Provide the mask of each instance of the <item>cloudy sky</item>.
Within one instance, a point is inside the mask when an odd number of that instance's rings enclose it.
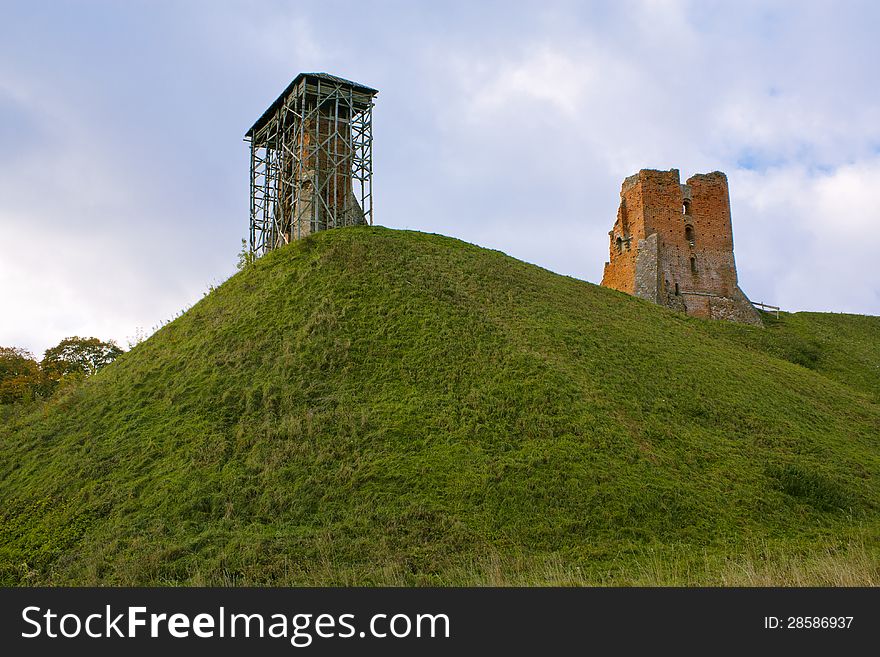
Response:
[[[641,168],[680,169],[683,177],[718,169],[729,175],[739,281],[749,297],[789,309],[880,314],[880,2],[569,2],[554,0],[535,2],[222,2],[48,2],[0,0],[0,345],[26,346],[38,355],[67,335],[93,335],[121,343],[175,315],[233,272],[241,238],[247,234],[248,161],[243,133],[299,71],[327,71],[380,89],[374,116],[376,220],[381,225],[449,234],[594,283],[600,280],[622,179]]]

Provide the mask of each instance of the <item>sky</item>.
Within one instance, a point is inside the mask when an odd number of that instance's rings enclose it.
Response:
[[[248,149],[242,135],[299,71],[325,71],[380,89],[374,112],[374,185],[376,224],[449,235],[594,283],[600,282],[623,179],[643,168],[680,169],[683,181],[695,173],[719,170],[728,173],[739,284],[751,299],[795,310],[880,314],[880,2],[562,1],[248,2],[0,0],[0,345],[27,348],[37,355],[71,334],[113,339],[123,346],[175,316],[233,273],[242,239],[248,232]]]

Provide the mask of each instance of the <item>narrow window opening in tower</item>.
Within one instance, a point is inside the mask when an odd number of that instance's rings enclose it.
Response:
[[[683,201],[683,214],[687,215],[691,215],[691,202],[688,198]]]
[[[675,286],[675,295],[678,296],[679,296],[680,292],[679,289],[679,285],[676,281],[674,288]]]
[[[622,238],[618,236],[616,239],[616,250],[618,254],[622,253],[622,246],[623,242]]]
[[[691,257],[690,260],[690,264],[691,272],[695,274],[697,273],[697,270],[696,261],[695,257]]]
[[[686,240],[691,244],[689,245],[694,246],[695,239],[694,238],[694,231],[693,226],[687,225],[685,228],[685,234]]]

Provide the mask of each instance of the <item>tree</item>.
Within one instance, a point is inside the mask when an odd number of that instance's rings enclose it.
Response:
[[[112,341],[104,342],[95,337],[85,338],[74,336],[63,339],[57,346],[47,350],[40,364],[44,374],[54,381],[60,380],[64,375],[78,374],[86,376],[92,375],[121,355],[123,351]]]
[[[13,347],[0,347],[0,403],[6,404],[20,401],[33,399],[35,395],[44,392],[45,381],[39,365],[32,354],[24,349]]]

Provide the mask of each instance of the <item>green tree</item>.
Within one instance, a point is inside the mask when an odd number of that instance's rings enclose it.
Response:
[[[39,365],[32,354],[24,349],[13,347],[0,347],[0,403],[6,404],[20,401],[33,399],[35,395],[44,393],[45,381]]]
[[[77,375],[90,376],[117,358],[123,351],[112,341],[102,341],[95,337],[85,338],[74,336],[63,339],[58,345],[47,350],[40,364],[44,374],[56,382],[66,375]]]

